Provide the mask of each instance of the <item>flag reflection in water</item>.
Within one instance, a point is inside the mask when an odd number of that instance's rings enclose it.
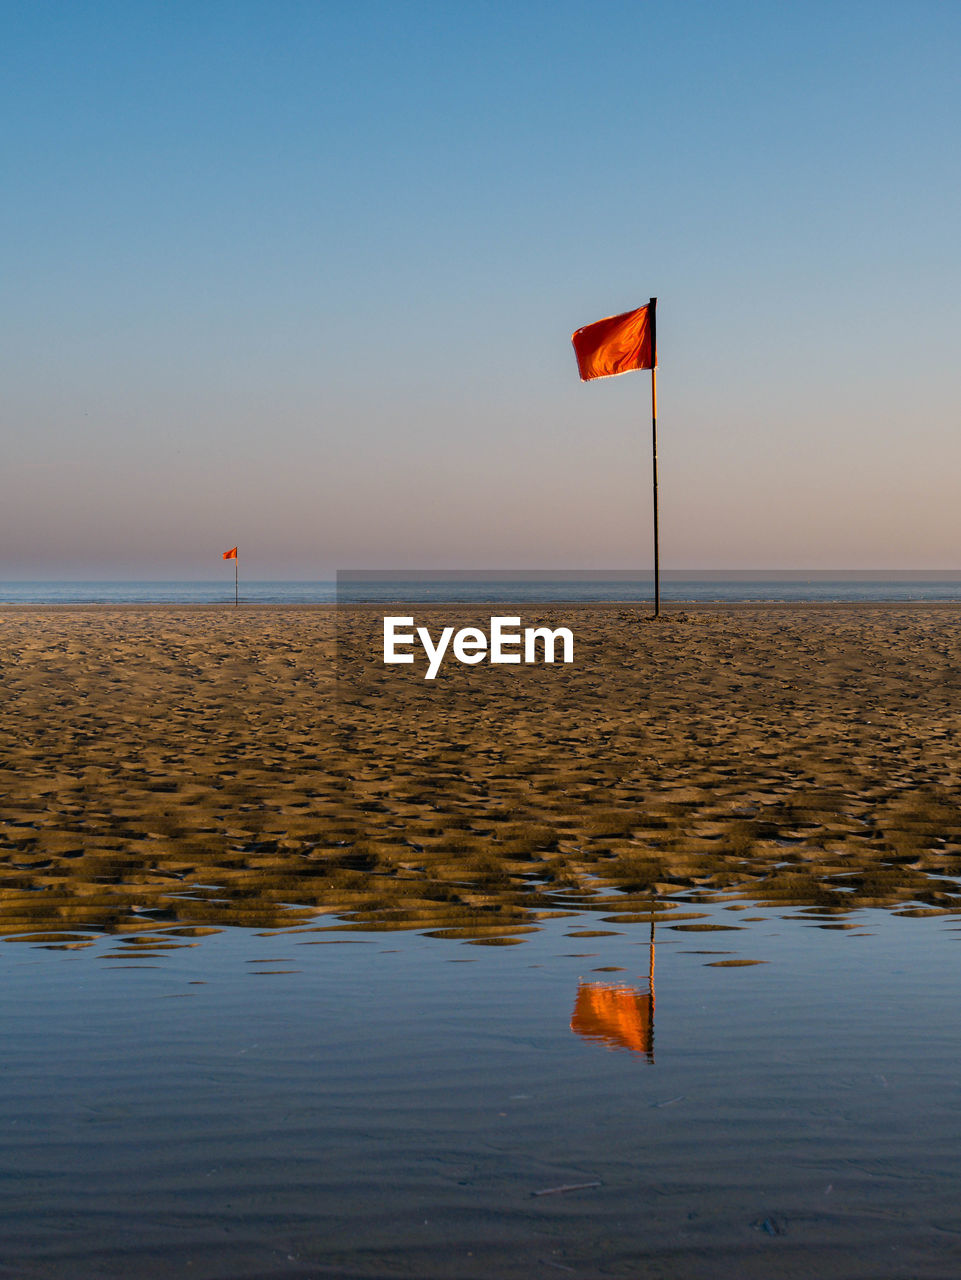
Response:
[[[570,1026],[575,1034],[613,1050],[624,1049],[645,1056],[649,1062],[654,1063],[654,1022],[655,1000],[653,977],[654,961],[654,942],[652,921],[648,989],[620,984],[580,981]]]

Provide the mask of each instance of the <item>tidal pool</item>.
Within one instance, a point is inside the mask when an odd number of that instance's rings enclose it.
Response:
[[[596,911],[546,920],[519,945],[489,945],[416,933],[338,929],[101,936],[77,951],[66,934],[2,942],[4,1085],[0,1098],[4,1189],[0,1275],[13,1278],[140,1277],[479,1277],[501,1276],[942,1277],[961,1271],[958,915],[906,916],[866,908],[839,919],[815,909],[681,903],[657,913],[652,957],[650,923],[602,923]]]

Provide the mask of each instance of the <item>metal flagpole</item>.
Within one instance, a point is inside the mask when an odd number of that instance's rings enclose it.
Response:
[[[239,606],[239,554],[234,556],[235,562],[235,607]]]
[[[657,406],[656,373],[656,297],[651,297],[649,303],[649,312],[652,382],[651,386],[652,402],[652,450],[653,472],[653,518],[654,540],[654,618],[658,617],[660,612],[659,553],[658,494],[657,459]]]

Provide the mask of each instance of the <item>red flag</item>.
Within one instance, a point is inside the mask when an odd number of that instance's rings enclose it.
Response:
[[[238,559],[238,549],[237,546],[223,553],[223,560]]]
[[[633,311],[609,317],[581,328],[572,335],[581,380],[586,381],[620,374],[628,371],[656,368],[655,299],[650,303]]]

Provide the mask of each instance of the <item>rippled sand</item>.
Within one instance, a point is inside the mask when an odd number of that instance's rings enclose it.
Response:
[[[307,927],[320,913],[347,912],[361,927],[432,929],[444,936],[501,944],[519,941],[545,911],[612,910],[611,888],[623,919],[650,912],[653,899],[804,903],[839,921],[852,905],[882,904],[913,912],[961,911],[961,813],[954,737],[961,700],[961,606],[802,606],[691,608],[649,623],[642,608],[557,606],[524,610],[524,622],[571,626],[575,633],[575,664],[552,667],[445,666],[436,682],[423,681],[423,667],[384,667],[380,661],[381,609],[315,607],[208,608],[158,607],[5,608],[0,614],[0,842],[0,930],[61,946],[84,946],[93,930],[141,936],[150,946],[237,922],[262,928]],[[414,611],[432,630],[489,618],[460,607]]]

